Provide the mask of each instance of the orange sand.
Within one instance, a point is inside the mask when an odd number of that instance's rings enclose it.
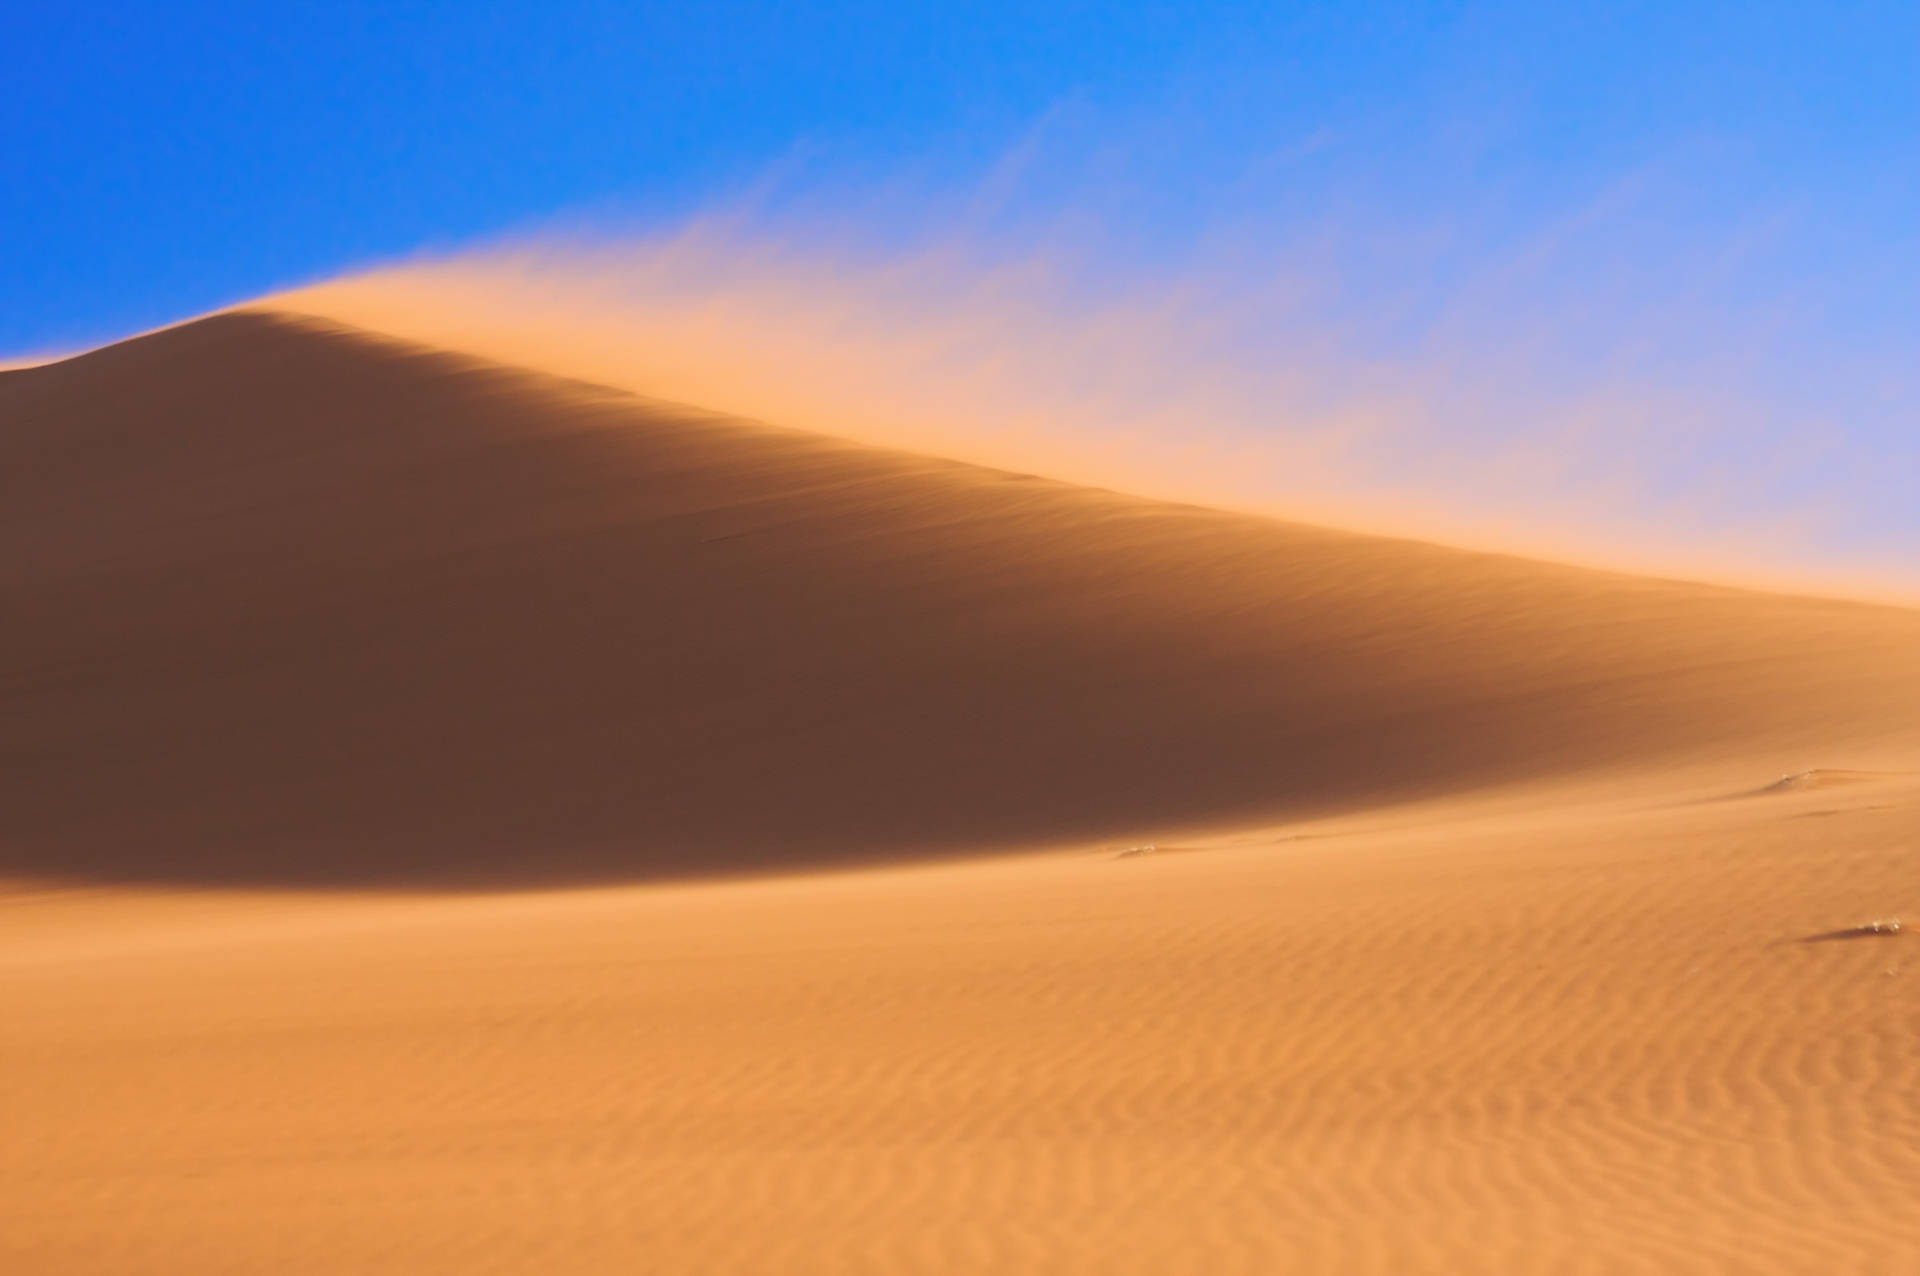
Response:
[[[1022,1272],[1897,1271],[1920,1265],[1920,871],[1920,612],[1622,576],[1267,522],[723,420],[282,316],[224,315],[0,380],[0,473],[6,473],[0,853],[4,1119],[0,1268],[10,1272]],[[1799,942],[1904,915],[1905,929]]]

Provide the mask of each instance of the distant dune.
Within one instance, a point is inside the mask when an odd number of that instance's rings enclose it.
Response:
[[[1920,613],[1589,572],[1170,505],[708,416],[272,314],[221,315],[0,381],[0,464],[7,474],[4,662],[10,730],[0,871],[26,877],[274,883],[547,882],[694,875],[1113,838],[1133,840],[1602,769],[1672,763],[1736,749],[1778,774],[1833,760],[1871,768],[1878,749],[1920,720]]]
[[[1920,611],[1604,573],[1223,514],[708,415],[283,313],[222,314],[50,366],[0,373],[0,1180],[0,1270],[11,1276],[753,1273],[1807,1273],[1920,1271],[1920,873]]]

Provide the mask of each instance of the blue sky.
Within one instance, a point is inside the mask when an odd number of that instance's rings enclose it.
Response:
[[[1724,170],[1702,175],[1702,234],[1729,204],[1760,204],[1802,221],[1842,274],[1857,272],[1862,324],[1898,298],[1876,295],[1874,259],[1892,240],[1910,264],[1920,192],[1920,16],[1911,4],[976,4],[927,8],[897,3],[181,3],[10,6],[1,32],[10,51],[0,118],[7,174],[0,190],[0,349],[95,341],[366,260],[507,229],[550,214],[611,201],[641,212],[678,212],[800,154],[824,152],[846,166],[968,176],[1061,109],[1099,113],[1112,140],[1138,137],[1151,155],[1152,218],[1179,223],[1179,188],[1198,206],[1265,153],[1320,142],[1347,196],[1384,207],[1457,207],[1495,222],[1544,218],[1641,166],[1695,147]]]
[[[964,222],[975,247],[1071,241],[1087,249],[1082,285],[1220,287],[1313,262],[1323,287],[1290,303],[1286,323],[1341,335],[1349,368],[1446,367],[1456,416],[1486,408],[1519,434],[1549,400],[1683,402],[1713,419],[1669,465],[1637,468],[1634,500],[1681,502],[1732,480],[1748,513],[1818,494],[1823,552],[1920,556],[1920,34],[1920,6],[1885,4],[997,4],[187,3],[170,4],[15,5],[0,22],[8,63],[0,101],[0,353],[81,347],[346,269],[581,217],[645,227],[749,198],[767,215],[876,240]],[[1253,305],[1232,338],[1255,364],[1267,335]]]

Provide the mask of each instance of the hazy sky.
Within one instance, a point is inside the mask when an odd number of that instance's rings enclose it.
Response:
[[[1888,4],[969,4],[332,3],[13,5],[0,21],[7,66],[0,84],[0,353],[80,347],[342,270],[553,224],[667,228],[718,209],[751,208],[756,240],[873,270],[889,242],[965,244],[921,311],[968,287],[951,277],[991,260],[1068,261],[1055,314],[1085,314],[1103,289],[1165,314],[1227,313],[1201,361],[1259,392],[1283,342],[1292,385],[1315,358],[1332,371],[1302,399],[1419,400],[1430,419],[1414,469],[1430,461],[1437,431],[1456,427],[1513,469],[1513,443],[1599,430],[1637,450],[1615,518],[1721,501],[1721,531],[1737,537],[1772,513],[1800,531],[1799,557],[1845,556],[1896,571],[1920,553],[1920,5]],[[1605,449],[1589,439],[1565,454],[1603,470]]]

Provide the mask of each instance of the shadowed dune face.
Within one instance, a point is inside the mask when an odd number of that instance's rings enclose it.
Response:
[[[1569,772],[1743,754],[1777,774],[1822,764],[1876,766],[1920,724],[1920,613],[1609,575],[1215,513],[713,417],[266,313],[215,317],[0,381],[0,607],[6,765],[0,772],[0,872],[17,877],[313,884],[518,883],[721,873],[1107,837],[1139,842],[1166,829],[1311,813]]]

